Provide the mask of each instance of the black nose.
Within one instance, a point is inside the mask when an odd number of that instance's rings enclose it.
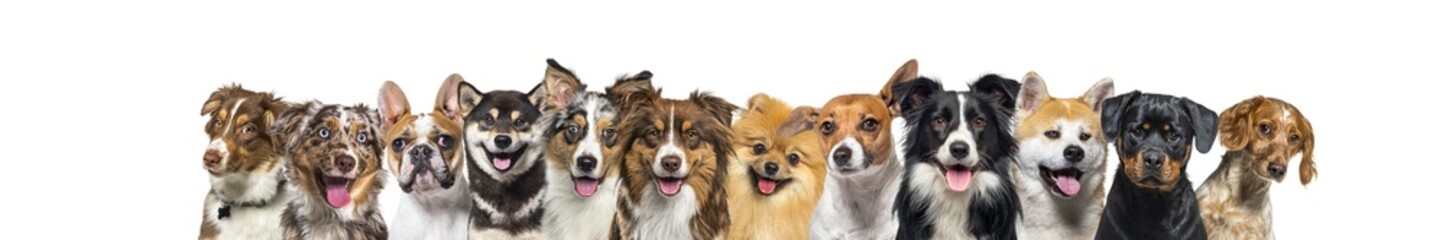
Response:
[[[676,156],[665,156],[662,160],[662,165],[665,171],[674,172],[678,171],[681,167],[682,162],[680,157]]]
[[[429,146],[423,145],[411,149],[408,153],[412,159],[413,164],[421,166],[428,164],[430,160],[435,152],[435,150]]]
[[[577,158],[578,170],[585,172],[589,172],[595,169],[597,165],[597,161],[595,157],[589,156],[585,156]]]
[[[1080,162],[1084,157],[1084,152],[1082,148],[1077,146],[1068,146],[1063,153],[1065,159],[1071,162]]]
[[[770,162],[765,164],[764,168],[764,172],[768,175],[773,175],[777,173],[779,169],[779,166],[775,163]]]
[[[969,155],[969,145],[963,142],[956,142],[949,145],[949,151],[950,155],[957,159],[963,159]]]
[[[837,165],[842,166],[847,166],[851,157],[852,151],[848,148],[841,147],[834,151],[832,155],[833,155],[833,159]]]
[[[1145,153],[1144,156],[1144,162],[1146,167],[1150,169],[1159,169],[1163,163],[1165,159],[1164,154],[1158,153]]]
[[[339,170],[344,172],[352,170],[355,166],[355,159],[349,156],[343,155],[335,158],[334,163]]]
[[[1271,176],[1275,178],[1280,178],[1284,176],[1286,174],[1287,170],[1286,166],[1280,164],[1272,163],[1268,166],[1268,171]]]
[[[497,136],[494,138],[494,142],[497,148],[506,148],[510,147],[510,144],[512,144],[512,138],[508,136],[502,135],[501,136]]]

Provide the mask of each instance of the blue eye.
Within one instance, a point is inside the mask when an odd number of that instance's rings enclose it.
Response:
[[[318,135],[322,138],[329,138],[331,134],[330,130],[325,128],[323,128],[318,130]]]
[[[360,142],[366,142],[367,138],[367,134],[366,133],[362,133],[357,136],[357,141]]]

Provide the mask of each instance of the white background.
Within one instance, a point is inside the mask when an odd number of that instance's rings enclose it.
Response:
[[[650,69],[668,97],[696,89],[710,90],[739,105],[756,92],[775,94],[795,104],[820,105],[835,94],[874,93],[904,60],[918,58],[922,74],[944,80],[946,88],[961,89],[979,75],[992,72],[1016,79],[1031,70],[1040,72],[1056,96],[1078,96],[1100,77],[1114,77],[1118,93],[1136,89],[1187,96],[1217,111],[1260,93],[1293,102],[1311,119],[1317,132],[1318,180],[1307,188],[1299,185],[1293,163],[1287,181],[1272,188],[1277,236],[1284,239],[1430,237],[1439,230],[1441,156],[1422,150],[1439,149],[1438,92],[1428,89],[1443,79],[1443,8],[1379,1],[1345,4],[1313,2],[1124,3],[880,4],[733,2],[724,4],[642,3],[527,3],[516,5],[305,3],[99,2],[0,2],[0,123],[5,163],[0,178],[0,234],[14,239],[102,237],[180,239],[195,237],[208,181],[199,161],[206,143],[199,106],[217,87],[235,82],[251,89],[274,91],[291,100],[319,99],[330,103],[374,103],[382,81],[397,80],[418,109],[430,109],[435,90],[447,74],[458,73],[484,89],[528,89],[541,78],[545,58],[555,57],[597,91],[620,75]],[[1188,172],[1197,185],[1218,165],[1220,151],[1195,155]],[[389,220],[401,191],[390,181],[381,201]]]

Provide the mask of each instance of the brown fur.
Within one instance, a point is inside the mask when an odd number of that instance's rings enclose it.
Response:
[[[838,143],[848,136],[853,136],[865,147],[864,152],[874,154],[895,154],[893,149],[894,143],[891,134],[892,119],[899,113],[898,102],[892,91],[894,85],[917,78],[918,74],[917,60],[911,59],[897,69],[888,82],[883,86],[878,95],[860,94],[852,94],[837,96],[826,103],[820,110],[820,120],[815,127],[823,137],[821,148],[825,150]],[[874,166],[881,165],[889,160],[888,155],[880,155],[873,158],[869,165]],[[866,129],[862,126],[867,121],[877,121],[877,127]]]
[[[617,122],[613,119],[599,119],[594,133],[584,133],[603,136],[603,131],[612,131],[611,139],[607,138],[602,139],[602,146],[603,156],[599,156],[598,169],[604,169],[602,179],[609,177],[617,176],[618,170],[617,155],[622,146],[613,142],[621,141],[617,128]],[[562,171],[567,171],[573,161],[572,156],[579,146],[575,143],[567,141],[564,131],[555,131],[549,138],[549,143],[544,157],[548,162],[548,167]],[[587,124],[585,117],[581,115],[568,116],[563,120],[582,126]]]
[[[732,132],[728,127],[731,122],[732,113],[737,107],[720,98],[707,93],[694,92],[686,99],[667,99],[660,96],[660,91],[653,89],[650,83],[651,73],[645,72],[635,76],[622,79],[607,91],[622,108],[620,125],[627,140],[623,152],[622,181],[618,213],[613,226],[613,238],[634,239],[635,223],[640,220],[634,218],[634,211],[648,211],[632,209],[640,204],[644,191],[659,191],[646,185],[655,180],[651,169],[659,148],[666,144],[669,113],[675,114],[677,126],[673,136],[686,155],[684,163],[690,166],[683,183],[692,187],[699,212],[688,222],[694,239],[714,239],[725,234],[730,224],[724,186]]]
[[[287,174],[300,194],[282,217],[287,239],[305,239],[342,237],[352,239],[385,239],[387,235],[386,227],[378,208],[375,199],[384,185],[386,174],[382,171],[380,139],[376,137],[379,131],[380,119],[376,112],[362,104],[348,107],[337,105],[324,105],[317,101],[311,101],[300,107],[284,113],[270,130],[284,145],[291,160]],[[342,171],[334,160],[336,156],[350,153],[354,157],[356,172],[350,188],[351,212],[341,212],[345,208],[334,208],[327,204],[319,178],[323,172]],[[319,137],[319,130],[328,129],[331,135],[327,138]],[[365,141],[358,141],[361,134],[367,135]],[[351,215],[347,220],[343,215]]]
[[[1257,96],[1237,104],[1222,112],[1220,120],[1221,143],[1228,151],[1222,158],[1221,164],[1200,187],[1197,195],[1200,205],[1202,218],[1212,239],[1264,239],[1273,238],[1271,204],[1269,200],[1270,180],[1280,181],[1284,179],[1272,177],[1268,169],[1270,165],[1287,166],[1289,159],[1298,154],[1303,155],[1300,165],[1300,180],[1303,185],[1309,183],[1317,175],[1313,159],[1314,134],[1310,123],[1294,106],[1279,99]],[[1261,131],[1262,125],[1270,129],[1269,135]],[[1291,141],[1291,135],[1298,137]]]
[[[206,155],[220,154],[222,150],[230,154],[216,159],[220,162],[209,163],[203,157],[202,165],[214,178],[235,174],[264,173],[269,172],[284,164],[279,144],[273,140],[266,130],[275,120],[276,116],[292,108],[292,104],[288,103],[268,92],[254,92],[243,88],[239,85],[223,86],[212,93],[202,106],[201,115],[211,117],[205,126],[205,131],[210,140],[219,140],[225,143],[225,149],[207,149]],[[213,205],[232,200],[220,195],[213,189],[208,195],[199,238],[208,239],[217,237],[222,232],[209,220],[216,217],[211,211]],[[218,188],[231,188],[227,186],[212,186]],[[271,204],[286,204],[284,203],[267,203]],[[246,193],[235,193],[239,195]]]
[[[756,94],[749,101],[749,108],[740,113],[740,119],[732,126],[735,136],[733,140],[734,156],[729,171],[728,187],[730,215],[734,223],[728,235],[728,239],[806,239],[813,210],[822,192],[827,168],[819,137],[812,127],[817,120],[817,110],[811,107],[792,108],[785,103],[764,94]],[[779,166],[777,175],[789,183],[781,183],[772,195],[763,195],[757,188],[755,174],[763,174],[765,163],[773,163]],[[767,150],[761,154],[754,153],[754,147],[757,143],[764,145]],[[796,154],[799,158],[797,165],[791,165],[788,159],[789,154]]]
[[[407,133],[421,131],[434,131],[430,129],[412,129],[413,123],[424,115],[415,115],[410,112],[410,104],[400,87],[392,81],[384,82],[379,99],[384,104],[395,104],[395,106],[380,106],[382,125],[381,129],[383,133],[380,144],[384,151],[395,151],[389,148],[391,142],[401,137],[409,137],[409,142],[430,142],[436,146],[438,140],[437,135],[443,133],[450,135],[453,147],[447,148],[438,147],[439,155],[446,156],[448,170],[454,176],[461,176],[464,166],[463,147],[456,145],[462,143],[461,136],[462,132],[460,111],[458,107],[456,91],[450,91],[458,88],[460,83],[463,79],[457,74],[452,74],[444,82],[439,91],[432,111],[425,114],[431,118],[433,127],[440,129],[442,133],[429,133],[430,139],[415,139],[416,136],[403,136]],[[397,176],[403,176],[401,170],[405,154],[395,152],[386,160],[392,173]],[[387,101],[388,98],[395,98],[394,101]],[[462,181],[461,177],[457,177],[457,181]]]

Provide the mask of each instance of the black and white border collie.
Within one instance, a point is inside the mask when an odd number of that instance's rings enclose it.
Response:
[[[893,91],[901,96],[897,106],[905,122],[905,170],[901,187],[895,205],[900,223],[897,239],[1016,239],[1016,221],[1019,217],[1020,205],[1012,183],[1009,169],[1016,146],[1010,132],[1011,114],[1020,85],[1017,81],[989,74],[969,86],[972,92],[945,91],[939,82],[928,78],[921,78],[896,84]]]

